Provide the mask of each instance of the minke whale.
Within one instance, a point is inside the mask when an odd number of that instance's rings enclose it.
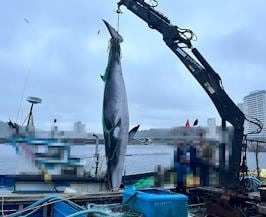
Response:
[[[101,77],[105,84],[104,90],[103,109],[103,130],[105,142],[105,150],[107,165],[107,170],[106,174],[107,182],[107,186],[109,190],[116,190],[120,187],[124,170],[124,165],[126,150],[128,144],[128,140],[133,138],[139,127],[139,125],[135,127],[129,132],[129,119],[127,99],[126,90],[122,73],[121,60],[121,50],[120,45],[123,41],[122,36],[107,22],[103,20],[111,36],[110,43],[108,62],[105,74],[101,76]]]

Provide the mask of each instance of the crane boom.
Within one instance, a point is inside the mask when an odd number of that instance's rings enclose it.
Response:
[[[184,30],[172,24],[168,18],[156,10],[150,5],[143,0],[121,0],[117,3],[119,7],[123,5],[136,15],[147,23],[149,27],[156,30],[161,33],[166,44],[175,54],[181,61],[203,88],[211,99],[223,121],[228,121],[234,128],[234,135],[232,141],[229,162],[229,167],[226,173],[227,181],[225,184],[231,187],[236,187],[239,183],[239,179],[241,159],[243,137],[245,116],[242,112],[227,94],[223,87],[221,78],[208,63],[197,49],[192,47],[191,40],[194,34],[189,30]],[[184,48],[185,47],[190,49],[195,58],[188,54]],[[191,34],[191,37],[187,37],[185,33]]]

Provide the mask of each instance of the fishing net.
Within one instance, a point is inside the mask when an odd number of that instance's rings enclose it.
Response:
[[[147,188],[152,188],[150,187],[154,186],[154,178],[152,177],[147,177],[149,178],[141,179],[138,181],[133,185],[136,190]]]

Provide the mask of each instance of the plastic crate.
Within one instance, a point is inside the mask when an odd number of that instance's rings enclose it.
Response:
[[[128,208],[141,213],[146,217],[188,217],[188,197],[182,194],[178,194],[170,192],[160,189],[151,189],[139,190],[137,191],[132,188],[126,188],[123,194],[123,204],[128,207]]]
[[[65,217],[69,215],[73,214],[79,211],[81,211],[76,208],[75,208],[72,206],[64,202],[58,202],[53,205],[53,217]],[[84,215],[77,215],[80,217],[86,217],[86,214],[82,214]]]

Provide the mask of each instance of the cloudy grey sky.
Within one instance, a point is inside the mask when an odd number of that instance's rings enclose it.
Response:
[[[0,120],[6,121],[10,118],[16,120],[20,102],[25,83],[28,78],[24,96],[37,96],[43,98],[43,103],[35,108],[35,121],[38,128],[49,129],[54,118],[58,119],[60,129],[71,130],[74,122],[79,120],[86,123],[88,131],[101,132],[101,115],[104,85],[100,78],[106,67],[108,52],[107,53],[109,35],[101,20],[103,17],[115,26],[117,25],[116,5],[117,1],[111,0],[41,0],[2,0],[0,18],[0,66],[1,84],[0,99],[1,103],[0,112]],[[120,32],[124,38],[122,46],[122,60],[123,70],[127,91],[131,125],[141,124],[141,129],[160,127],[171,127],[184,124],[188,117],[191,121],[198,117],[201,125],[205,125],[208,117],[218,117],[216,110],[205,92],[172,52],[165,45],[160,34],[150,28],[141,20],[122,6],[123,13],[120,19]],[[169,1],[158,0],[159,4],[158,9],[170,18],[173,24],[186,28],[192,29],[199,38],[194,44],[222,77],[225,89],[235,102],[240,102],[250,91],[258,89],[266,89],[266,43],[265,39],[266,31],[265,25],[266,17],[265,9],[266,5],[265,0],[233,0],[216,1],[210,0],[198,1],[176,0]],[[24,99],[18,119],[19,124],[23,121],[29,106]]]

